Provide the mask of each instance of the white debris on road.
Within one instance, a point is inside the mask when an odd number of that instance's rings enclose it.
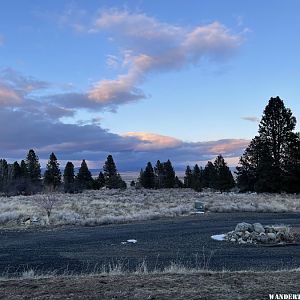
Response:
[[[129,243],[137,243],[137,240],[133,239],[130,239],[126,241]]]
[[[216,235],[212,235],[211,238],[214,240],[220,241],[224,241],[225,239],[225,234],[220,234]]]
[[[121,244],[133,243],[133,244],[137,243],[137,240],[133,239],[129,239],[125,242],[123,242],[125,241],[121,242]]]

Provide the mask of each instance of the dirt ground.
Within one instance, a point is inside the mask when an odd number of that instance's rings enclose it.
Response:
[[[101,299],[136,299],[140,300],[147,299],[231,299],[269,299],[269,294],[300,294],[300,272],[283,272],[266,273],[248,272],[240,273],[234,272],[228,273],[212,273],[208,272],[204,273],[186,274],[164,274],[113,276],[75,277],[62,278],[60,277],[44,279],[27,279],[0,281],[0,299]]]

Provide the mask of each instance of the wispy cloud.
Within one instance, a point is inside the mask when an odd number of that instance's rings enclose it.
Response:
[[[246,117],[241,117],[241,119],[252,122],[256,123],[260,121],[258,117],[252,116],[244,116]]]

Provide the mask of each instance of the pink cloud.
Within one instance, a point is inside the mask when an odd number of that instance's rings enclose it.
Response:
[[[180,146],[183,142],[178,139],[171,137],[153,133],[141,132],[129,132],[122,135],[125,137],[133,137],[137,138],[140,142],[135,146],[135,150],[142,151],[147,151],[163,149],[170,148],[174,148]]]

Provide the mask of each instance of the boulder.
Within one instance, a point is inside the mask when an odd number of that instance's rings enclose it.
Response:
[[[280,225],[276,225],[274,226],[273,227],[274,231],[276,232],[287,233],[289,232],[289,228],[288,226]]]
[[[275,240],[276,238],[276,234],[271,232],[269,232],[268,234],[267,232],[267,237],[271,240]]]
[[[244,222],[240,223],[238,223],[235,228],[235,231],[238,232],[253,231],[253,226],[251,224]]]
[[[268,240],[268,238],[266,234],[265,233],[261,233],[257,238],[258,241],[262,243],[266,243]]]
[[[262,224],[258,223],[254,223],[253,226],[255,232],[260,233],[264,233],[265,231],[264,226],[263,228]]]

